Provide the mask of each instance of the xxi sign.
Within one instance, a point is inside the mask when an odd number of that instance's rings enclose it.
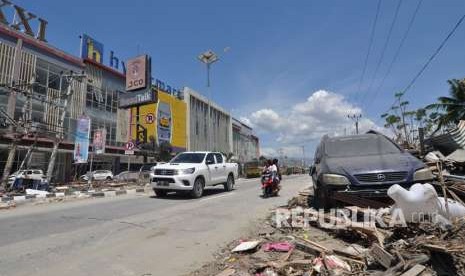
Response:
[[[14,4],[7,0],[0,0],[0,23],[11,27],[15,29],[23,32],[28,35],[32,36],[42,41],[46,42],[45,36],[46,32],[47,21],[37,16]],[[33,25],[37,25],[37,29],[35,32],[33,29]],[[8,20],[11,14],[12,19]]]

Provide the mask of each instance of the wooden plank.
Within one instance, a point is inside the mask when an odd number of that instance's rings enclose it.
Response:
[[[235,273],[235,269],[229,268],[228,268],[224,270],[215,276],[231,276]]]
[[[426,267],[420,264],[416,264],[416,265],[412,267],[412,268],[405,272],[406,273],[401,274],[401,276],[416,276],[422,273],[426,268]]]
[[[395,259],[392,255],[377,244],[373,244],[373,245],[370,251],[370,254],[376,261],[387,269],[391,267]]]

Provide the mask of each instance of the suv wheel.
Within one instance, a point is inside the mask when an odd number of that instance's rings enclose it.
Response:
[[[231,175],[229,175],[227,179],[227,181],[224,185],[225,192],[226,191],[232,191],[234,187],[234,177]]]
[[[194,198],[199,198],[203,195],[204,185],[204,180],[200,177],[196,179],[193,186],[193,189],[190,194]]]
[[[111,180],[112,179],[111,176],[107,176],[106,179],[107,180]]]
[[[320,184],[315,187],[314,185],[314,193],[313,197],[312,206],[316,209],[323,209],[327,210],[331,208],[332,207],[332,203],[330,197],[330,193],[326,187]]]
[[[163,190],[157,189],[153,189],[154,192],[157,197],[163,197],[167,195],[167,192]]]

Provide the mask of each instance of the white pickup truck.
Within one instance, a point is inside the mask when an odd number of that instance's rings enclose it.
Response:
[[[202,196],[205,187],[209,186],[224,185],[225,191],[232,191],[235,181],[238,175],[238,165],[235,163],[228,163],[223,154],[216,152],[185,152],[177,155],[168,163],[155,166],[150,176],[152,188],[157,196],[161,197],[165,196],[168,192],[174,191],[179,192],[189,192],[192,197],[197,198]]]

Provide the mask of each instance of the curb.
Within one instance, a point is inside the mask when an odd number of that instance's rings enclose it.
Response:
[[[6,196],[2,197],[0,202],[7,203],[18,203],[31,202],[48,198],[61,198],[65,199],[70,198],[80,198],[84,197],[88,198],[93,197],[91,198],[113,197],[121,195],[141,193],[145,193],[145,188],[134,188],[136,189],[118,190],[111,190],[99,192],[78,192],[80,191],[72,192],[68,192],[64,193],[64,192],[51,193],[44,195],[32,195],[10,196]]]

